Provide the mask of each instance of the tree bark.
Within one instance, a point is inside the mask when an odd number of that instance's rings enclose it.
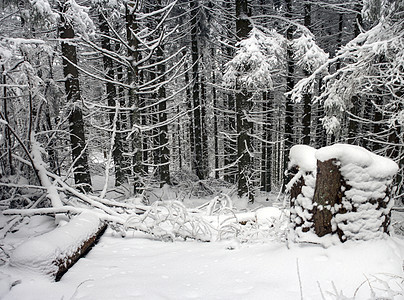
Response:
[[[218,107],[216,87],[215,88],[216,80],[216,76],[214,68],[212,71],[212,87],[213,109],[213,124],[214,146],[214,166],[215,170],[214,174],[216,179],[219,179],[219,171],[216,170],[219,168],[219,150],[218,129],[218,117],[219,111]],[[214,57],[214,48],[212,48],[211,51],[212,57]],[[217,67],[214,64],[213,67]]]
[[[237,141],[238,171],[238,196],[240,197],[247,196],[250,202],[254,201],[252,181],[252,164],[251,153],[253,152],[250,135],[253,126],[251,122],[247,119],[246,115],[248,115],[252,107],[252,99],[251,101],[252,94],[249,92],[238,83],[236,83],[236,119]],[[248,0],[236,0],[236,32],[238,40],[242,40],[248,37],[251,30],[251,25],[248,17],[251,16],[251,11],[248,5]]]
[[[128,59],[131,63],[131,67],[128,68],[128,83],[133,86],[129,89],[129,97],[128,104],[133,110],[129,118],[131,129],[135,125],[140,124],[139,102],[139,98],[136,90],[139,83],[139,72],[137,64],[139,60],[139,42],[134,34],[138,32],[138,22],[136,18],[136,13],[139,3],[128,2],[125,7],[126,27],[126,31],[128,46]],[[132,167],[134,178],[134,193],[136,194],[140,192],[141,186],[140,178],[142,170],[141,133],[137,130],[131,134]]]
[[[303,128],[303,144],[308,145],[310,145],[311,137],[311,117],[312,109],[311,104],[312,96],[309,92],[303,95],[304,108],[303,106],[303,118],[302,122]],[[304,24],[307,29],[311,30],[311,4],[309,3],[305,3],[304,6]],[[307,78],[310,74],[311,75],[309,71],[308,73],[305,69],[304,74]]]
[[[261,145],[262,150],[261,161],[261,191],[271,192],[272,171],[271,173],[272,160],[271,154],[272,147],[266,143],[271,140],[271,133],[270,129],[271,119],[271,104],[273,100],[272,94],[269,92],[263,92],[263,106],[262,108],[265,114],[265,123],[262,128],[263,132],[262,137],[264,141]]]
[[[287,96],[285,102],[286,100],[285,109],[285,121],[284,144],[284,159],[283,170],[286,171],[289,158],[290,149],[293,144],[293,106],[291,101],[290,96]],[[287,49],[287,65],[286,88],[286,92],[290,92],[294,87],[294,73],[295,65],[293,59],[293,49],[290,42],[292,41],[294,29],[293,25],[289,25],[286,32],[286,37],[289,42]],[[292,0],[286,0],[286,8],[287,12],[284,16],[288,19],[292,18]],[[287,182],[287,177],[286,172],[284,172],[283,181],[283,185],[282,190],[285,191],[285,186]]]
[[[194,131],[195,153],[195,160],[194,165],[196,174],[200,180],[205,179],[206,175],[204,169],[204,158],[202,134],[203,134],[201,108],[202,105],[200,97],[199,62],[200,58],[198,38],[198,26],[199,4],[197,0],[190,1],[191,21],[191,44],[192,66],[192,91],[193,107],[194,111],[193,115],[194,123]]]
[[[159,113],[159,123],[162,124],[159,128],[159,136],[160,158],[160,188],[165,184],[170,184],[170,172],[169,168],[170,158],[170,151],[168,147],[169,140],[168,139],[168,126],[166,122],[167,120],[167,103],[165,99],[166,97],[166,89],[164,85],[159,87],[158,95],[159,103],[158,107]],[[160,45],[157,50],[156,54],[160,61],[158,67],[158,71],[160,78],[160,82],[165,82],[165,76],[164,74],[166,69],[165,64],[161,62],[164,58],[163,45]]]
[[[116,125],[117,131],[113,142],[114,144],[112,154],[114,162],[115,172],[115,186],[119,186],[125,182],[125,174],[122,168],[123,154],[123,147],[122,143],[123,137],[119,130],[121,126],[119,123],[119,117]],[[111,127],[112,128],[114,124],[114,120],[115,110],[111,107],[116,107],[119,102],[117,96],[116,89],[114,83],[107,81],[106,84],[107,102],[109,107],[111,108],[108,113]],[[107,21],[104,16],[102,11],[100,11],[99,16],[100,25],[100,29],[103,34],[101,42],[102,48],[109,52],[112,51],[112,48],[109,37],[109,26]],[[104,54],[103,59],[104,68],[105,76],[108,80],[114,80],[115,74],[113,66],[113,62],[112,58]]]
[[[60,15],[61,19],[59,27],[60,37],[62,40],[61,47],[63,58],[63,71],[65,79],[65,92],[70,108],[69,116],[70,138],[72,153],[72,159],[75,164],[74,175],[75,182],[83,191],[87,192],[91,190],[91,179],[89,169],[85,135],[85,129],[83,115],[81,105],[81,96],[78,76],[77,61],[76,47],[73,43],[73,39],[75,38],[74,30],[71,24],[65,19],[64,14],[68,9],[68,4],[62,2],[60,9],[61,13]]]
[[[7,160],[8,166],[5,167],[9,169],[9,171],[8,169],[10,175],[14,175],[15,173],[15,169],[13,164],[12,155],[12,143],[10,130],[8,126],[5,126],[4,132],[5,138],[5,146],[7,154]],[[4,65],[2,67],[1,83],[4,84],[3,89],[3,114],[6,122],[9,123],[8,112],[8,105],[7,101],[9,101],[7,98],[6,75]]]
[[[317,172],[316,185],[313,200],[314,206],[313,213],[313,217],[315,233],[320,237],[324,236],[324,235],[333,233],[331,221],[333,214],[330,208],[334,208],[335,204],[341,204],[343,195],[341,191],[341,175],[335,159],[331,159],[324,162],[317,161]]]

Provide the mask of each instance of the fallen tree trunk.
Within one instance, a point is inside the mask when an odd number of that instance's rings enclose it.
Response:
[[[99,219],[96,215],[90,212],[84,212],[75,217],[68,223],[40,236],[31,239],[23,243],[15,249],[10,258],[10,266],[25,269],[48,276],[57,281],[61,278],[66,271],[77,262],[79,258],[86,254],[106,229],[106,224]]]

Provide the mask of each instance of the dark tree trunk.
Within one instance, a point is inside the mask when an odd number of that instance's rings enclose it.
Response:
[[[284,159],[283,170],[286,171],[289,158],[290,149],[293,144],[293,106],[289,95],[286,97],[285,118],[285,123],[284,146]],[[290,92],[294,86],[294,73],[295,65],[293,59],[293,51],[292,47],[289,42],[287,49],[287,65],[286,88],[286,92]],[[287,12],[284,16],[288,19],[292,18],[292,0],[286,0],[286,8]],[[286,37],[288,41],[292,41],[293,37],[294,28],[291,24],[286,31]],[[282,189],[284,192],[287,181],[287,176],[285,171],[284,174],[283,185]]]
[[[109,118],[111,127],[116,126],[117,131],[116,131],[113,143],[114,143],[112,154],[114,162],[115,170],[115,186],[119,186],[125,182],[125,175],[122,169],[123,154],[122,135],[119,131],[120,128],[119,119],[120,112],[118,112],[118,118],[115,125],[115,119],[116,109],[112,109],[112,107],[116,107],[119,103],[117,96],[116,89],[114,83],[108,81],[106,84],[107,99],[108,105],[111,108],[109,112]],[[102,48],[109,52],[112,50],[112,49],[109,37],[109,25],[102,12],[100,12],[100,29],[103,34],[101,44],[102,44]],[[112,58],[107,55],[103,55],[103,60],[105,75],[106,79],[113,81],[115,76]]]
[[[226,96],[226,108],[229,110],[226,113],[224,128],[229,137],[225,137],[224,142],[224,165],[226,166],[230,165],[235,162],[237,158],[235,154],[236,153],[236,143],[234,142],[235,126],[236,121],[235,118],[235,99],[233,94],[231,94]],[[224,175],[224,180],[230,183],[236,183],[236,178],[235,174],[237,171],[232,167],[230,167],[225,170]]]
[[[347,140],[349,144],[353,144],[360,145],[359,136],[358,124],[357,121],[352,118],[359,115],[359,99],[356,95],[351,98],[351,102],[352,106],[350,110],[352,116],[349,116],[348,133],[348,138]]]
[[[209,154],[208,143],[208,139],[207,116],[206,112],[207,106],[207,101],[206,90],[205,75],[201,73],[201,80],[200,84],[201,92],[201,114],[202,148],[202,164],[203,172],[204,176],[202,177],[207,178],[209,175],[209,163],[208,158]]]
[[[244,115],[249,113],[252,107],[252,94],[242,87],[237,82],[236,87],[236,119],[237,141],[238,171],[238,197],[248,196],[250,202],[254,201],[252,181],[252,159],[250,153],[253,152],[250,135],[253,125]],[[251,25],[248,17],[251,16],[251,11],[248,5],[248,0],[236,0],[236,32],[238,40],[242,40],[247,38],[251,30]]]
[[[272,191],[271,190],[271,177],[272,179],[271,168],[272,165],[271,160],[272,160],[271,153],[272,147],[268,143],[271,139],[271,112],[272,114],[271,107],[271,103],[273,99],[270,92],[263,92],[263,110],[265,113],[265,123],[263,126],[263,133],[262,137],[265,142],[262,142],[261,172],[261,190],[268,192]]]
[[[10,130],[8,126],[5,126],[4,132],[5,138],[5,146],[7,153],[6,165],[6,169],[10,169],[8,170],[10,175],[14,175],[15,173],[15,169],[13,164],[12,155],[12,143]],[[1,83],[4,85],[2,91],[3,89],[3,114],[4,120],[8,123],[9,123],[8,112],[8,105],[7,101],[9,101],[7,98],[6,76],[4,65],[2,67]]]
[[[126,141],[126,134],[120,132],[120,142],[122,146],[122,158],[120,167],[122,171],[125,178],[124,181],[127,182],[127,177],[129,173],[129,168],[130,164],[127,156],[125,158],[125,152],[128,152],[128,145]],[[128,112],[124,111],[119,114],[119,124],[117,124],[119,130],[123,131],[129,129]],[[127,107],[127,105],[124,88],[121,86],[117,86],[117,95],[120,107],[122,108]],[[120,63],[116,69],[117,82],[123,82],[124,72],[123,67]],[[118,43],[115,46],[115,50],[117,53],[121,53],[122,45]]]
[[[224,139],[224,165],[228,166],[232,164],[237,160],[236,153],[236,143],[234,140],[236,123],[235,114],[235,99],[234,94],[228,94],[225,99],[225,108],[228,110],[225,112],[224,125],[224,129],[227,135]],[[236,183],[236,177],[235,175],[237,172],[234,167],[228,167],[224,172],[224,180],[230,183]],[[233,57],[234,53],[233,49],[231,47],[227,47],[227,57]]]
[[[66,4],[61,4],[60,27],[59,26],[60,37],[62,40],[61,46],[63,58],[63,71],[65,79],[65,91],[70,108],[69,117],[70,135],[70,139],[72,151],[72,159],[75,164],[74,175],[75,183],[79,185],[82,189],[82,190],[87,192],[91,190],[91,178],[89,170],[88,160],[85,136],[85,129],[81,104],[81,96],[78,76],[77,61],[76,47],[72,42],[75,36],[73,28],[70,23],[63,17],[68,8]],[[69,40],[66,42],[63,40]]]
[[[199,63],[200,57],[199,53],[198,32],[198,26],[199,4],[197,0],[190,1],[191,19],[191,41],[192,63],[192,95],[194,110],[193,118],[194,120],[194,131],[195,153],[195,161],[194,163],[196,175],[197,175],[199,179],[205,179],[204,162],[203,141],[202,137],[203,131],[201,102],[200,95]]]
[[[359,116],[360,109],[361,105],[361,100],[359,96],[356,95],[351,98],[351,104],[352,106],[350,111],[353,116],[349,116],[348,133],[348,143],[353,144],[359,145],[363,146],[363,142],[360,136],[360,130],[359,125],[357,121],[352,118],[355,116]],[[354,38],[360,34],[360,27],[363,25],[362,14],[361,15],[362,6],[359,2],[354,6],[358,12],[354,20]],[[339,30],[340,34],[342,34],[343,28],[343,20],[341,15],[340,17]],[[342,39],[340,36],[339,41],[341,47],[342,45]]]
[[[311,118],[312,108],[311,106],[312,96],[309,92],[303,95],[304,108],[303,106],[303,121],[302,119],[303,127],[303,144],[308,145],[310,145],[311,135]],[[311,30],[311,4],[307,3],[305,4],[304,5],[304,23],[305,27]],[[311,74],[307,71],[304,71],[305,76],[307,77]]]
[[[216,179],[219,179],[219,171],[216,170],[219,168],[219,151],[218,130],[218,116],[219,112],[217,104],[217,95],[215,86],[216,82],[216,78],[215,71],[213,68],[212,73],[212,93],[214,114],[213,117],[213,124],[214,146],[214,166],[215,170],[214,174]],[[212,47],[212,57],[214,57],[214,50]]]
[[[128,2],[125,7],[126,27],[126,31],[128,46],[128,59],[131,63],[131,67],[128,68],[128,74],[127,72],[128,81],[133,87],[129,89],[129,98],[128,105],[133,109],[129,119],[131,129],[135,125],[140,124],[139,101],[139,97],[136,90],[139,83],[139,73],[137,63],[139,60],[139,42],[134,34],[138,32],[138,24],[136,18],[136,10],[138,9],[133,2]],[[142,171],[142,162],[141,139],[141,133],[137,131],[132,133],[131,138],[132,164],[132,169],[134,177],[134,192],[135,194],[139,192],[141,188],[140,178]]]
[[[191,170],[195,170],[196,169],[195,162],[196,164],[195,155],[195,142],[194,125],[193,110],[192,112],[193,106],[192,97],[191,93],[191,89],[188,87],[186,89],[186,103],[188,111],[188,117],[189,121],[188,126],[189,135],[190,147],[190,158]],[[189,84],[190,82],[189,75],[188,71],[186,71],[184,77],[185,81],[185,85],[188,86]],[[187,70],[188,66],[186,62],[184,65],[184,69]],[[186,55],[185,50],[182,55]]]
[[[169,168],[170,158],[170,151],[168,147],[169,140],[168,139],[168,135],[167,114],[167,103],[165,99],[166,97],[166,89],[163,84],[159,89],[158,94],[159,104],[158,108],[159,112],[159,123],[162,124],[159,128],[159,137],[160,159],[160,184],[161,188],[164,184],[170,184],[170,172]],[[166,70],[165,64],[161,62],[164,58],[163,46],[161,44],[157,50],[157,56],[161,63],[157,66],[160,78],[160,82],[165,82],[165,76],[164,74]]]
[[[313,218],[315,233],[320,237],[333,232],[331,221],[333,214],[330,209],[337,204],[341,204],[343,195],[341,191],[341,175],[335,159],[331,159],[324,162],[317,161],[317,174],[316,185],[313,200],[314,207],[313,212]]]

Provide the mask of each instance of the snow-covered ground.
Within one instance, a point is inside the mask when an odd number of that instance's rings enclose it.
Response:
[[[392,238],[363,242],[351,242],[326,248],[312,244],[290,244],[288,248],[286,243],[272,242],[237,243],[236,241],[226,241],[206,243],[193,241],[162,242],[140,233],[131,232],[124,238],[108,230],[100,241],[86,257],[79,260],[63,277],[60,282],[54,282],[30,271],[4,266],[0,269],[0,299],[179,299],[381,299],[376,296],[386,299],[404,299],[403,290],[404,275],[402,265],[404,254],[404,241],[398,238]],[[19,232],[19,237],[50,229],[51,217],[32,217],[31,223]],[[402,294],[393,295],[393,290]],[[11,245],[13,235],[9,235]],[[10,292],[6,290],[14,284]]]

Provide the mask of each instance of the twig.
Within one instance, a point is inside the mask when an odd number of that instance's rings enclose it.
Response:
[[[297,273],[299,282],[299,286],[301,298],[301,300],[305,299],[303,297],[303,291],[301,277],[300,275],[299,262],[297,257],[296,259]]]

